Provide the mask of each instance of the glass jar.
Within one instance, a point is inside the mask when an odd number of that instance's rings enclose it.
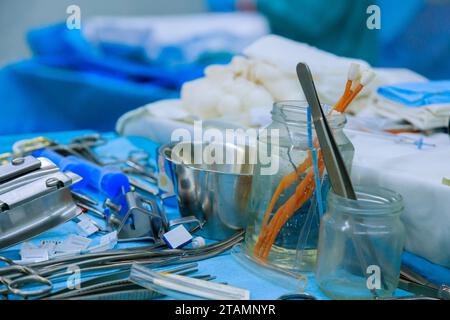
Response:
[[[259,160],[255,167],[249,204],[245,244],[245,250],[249,255],[275,266],[295,271],[314,270],[317,254],[317,249],[320,217],[319,216],[319,207],[315,193],[306,200],[282,225],[273,241],[269,241],[268,231],[277,229],[270,227],[272,222],[275,226],[274,217],[280,217],[280,211],[283,205],[297,193],[296,189],[306,177],[308,172],[314,169],[312,165],[300,170],[301,165],[307,163],[307,158],[311,159],[311,140],[315,147],[319,148],[313,124],[308,125],[309,112],[306,101],[282,101],[274,104],[272,111],[272,123],[267,126],[266,135],[258,135],[258,144],[259,152],[264,149],[274,159],[278,160],[278,170],[270,174],[263,174],[261,168],[265,167]],[[346,120],[344,115],[335,111],[327,117],[340,151],[349,170],[353,159],[354,147],[343,131]],[[289,174],[293,175],[292,183],[286,184],[271,210],[270,205],[283,178]],[[321,189],[322,199],[326,199],[330,186],[325,173],[321,182]],[[323,109],[327,113],[331,108],[323,105]],[[325,201],[321,201],[321,206],[326,207]],[[274,134],[278,134],[277,139],[272,139]],[[301,255],[296,254],[301,247]]]
[[[319,254],[316,275],[316,281],[321,290],[328,296],[335,299],[367,299],[391,296],[398,284],[401,262],[401,255],[403,250],[405,238],[405,230],[400,218],[403,208],[402,196],[388,189],[369,187],[356,187],[357,200],[347,199],[330,192],[328,211],[321,220],[319,243]]]

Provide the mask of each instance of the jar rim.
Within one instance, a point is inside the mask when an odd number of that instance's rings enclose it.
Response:
[[[400,194],[387,188],[364,185],[355,185],[355,192],[357,196],[357,200],[349,199],[342,196],[338,195],[331,189],[329,193],[329,202],[330,207],[334,207],[338,206],[342,211],[356,215],[398,215],[404,210],[403,198]]]
[[[281,100],[273,103],[273,107],[271,112],[273,121],[282,121],[289,125],[300,126],[307,126],[307,108],[308,104],[306,100]],[[331,128],[336,129],[341,128],[345,125],[346,121],[345,115],[336,111],[330,114],[327,113],[332,108],[328,104],[321,103],[322,108],[326,114],[326,117]],[[284,111],[290,112],[294,115],[301,115],[302,119],[292,120],[283,119]],[[314,127],[314,124],[311,125]]]

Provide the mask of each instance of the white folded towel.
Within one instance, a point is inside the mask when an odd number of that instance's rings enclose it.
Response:
[[[450,140],[447,134],[438,134],[425,138],[426,143],[436,144],[436,147],[417,148],[412,144],[400,144],[381,136],[351,131],[345,132],[355,147],[355,155],[352,170],[352,179],[354,184],[367,184],[373,186],[380,186],[394,190],[402,195],[404,199],[405,209],[402,219],[405,225],[407,234],[406,249],[435,263],[450,267],[450,187],[442,182],[444,178],[450,178],[449,156],[450,152]],[[420,135],[411,134],[410,137],[420,138]]]

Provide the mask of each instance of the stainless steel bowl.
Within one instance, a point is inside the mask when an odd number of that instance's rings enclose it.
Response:
[[[158,150],[164,158],[170,169],[181,216],[195,216],[201,221],[206,221],[200,233],[210,239],[221,240],[233,234],[246,226],[247,214],[247,207],[250,197],[253,169],[249,156],[251,148],[247,146],[241,147],[230,144],[215,145],[218,150],[222,150],[223,154],[233,154],[242,160],[240,164],[194,163],[195,150],[206,150],[203,148],[211,147],[210,143],[183,142],[164,145]]]

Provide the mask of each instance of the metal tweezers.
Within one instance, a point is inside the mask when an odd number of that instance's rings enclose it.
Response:
[[[299,63],[297,66],[297,74],[306,98],[310,108],[315,130],[316,131],[326,169],[330,178],[330,182],[335,193],[343,197],[355,200],[357,199],[355,192],[352,185],[350,177],[333,135],[320,104],[311,73],[307,65],[303,63]]]
[[[298,63],[296,68],[297,74],[299,80],[305,96],[310,108],[313,121],[325,165],[333,191],[337,195],[349,199],[358,200],[355,192],[347,169],[321,106],[311,73],[308,66],[304,63]],[[358,259],[360,265],[363,273],[365,273],[368,265],[364,256],[363,247],[369,251],[369,255],[375,259],[377,259],[376,251],[369,239],[363,243],[358,242],[356,238],[352,235],[352,239]],[[381,280],[383,287],[387,287],[386,281],[383,277]],[[373,288],[372,293],[375,298],[379,297],[377,293]]]

